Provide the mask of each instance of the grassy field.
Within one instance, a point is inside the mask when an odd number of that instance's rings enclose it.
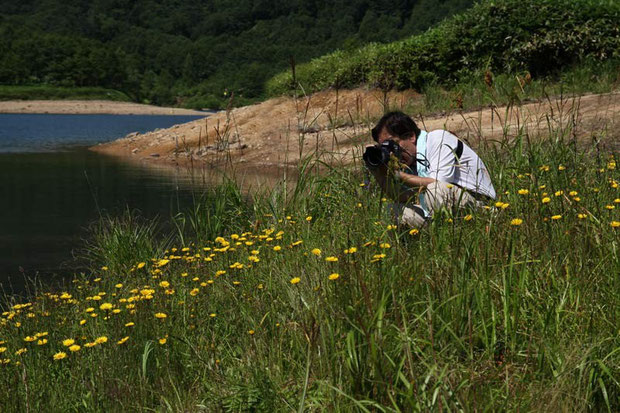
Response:
[[[366,177],[360,165],[317,172],[326,154],[317,154],[300,165],[300,179],[245,197],[233,182],[211,189],[191,210],[174,218],[175,233],[162,233],[157,222],[144,221],[135,215],[101,220],[84,251],[93,264],[93,273],[80,275],[57,292],[37,285],[29,301],[8,297],[0,322],[0,405],[5,412],[48,411],[526,411],[617,411],[620,407],[620,259],[620,174],[613,154],[596,143],[578,145],[570,128],[551,126],[541,134],[521,129],[516,137],[498,142],[481,142],[477,147],[491,172],[499,199],[480,210],[436,217],[429,226],[419,231],[394,226],[388,203]]]
[[[119,91],[96,87],[91,87],[73,88],[42,85],[32,86],[16,86],[0,85],[0,100],[4,101],[9,100],[69,100],[73,99],[78,100],[96,100],[131,101],[130,97]]]

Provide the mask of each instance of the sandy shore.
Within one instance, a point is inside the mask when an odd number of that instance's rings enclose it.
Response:
[[[411,91],[392,92],[387,95],[375,90],[358,90],[324,91],[302,98],[279,97],[253,105],[220,112],[206,118],[143,134],[132,134],[122,139],[94,146],[92,150],[141,162],[191,167],[232,165],[259,174],[266,170],[295,166],[308,156],[319,156],[328,164],[348,164],[359,158],[364,146],[371,143],[370,130],[386,106],[391,108],[398,107],[410,112],[425,130],[444,129],[452,131],[475,147],[485,141],[502,142],[526,135],[528,139],[547,138],[550,129],[567,131],[566,141],[575,138],[583,142],[590,142],[594,137],[614,146],[620,141],[618,122],[620,118],[620,93],[558,98],[506,107],[488,108],[465,112],[456,111],[427,117],[415,116],[416,107],[422,100],[421,96]]]
[[[0,113],[25,114],[23,113],[36,114],[123,114],[148,115],[202,115],[206,116],[209,114],[204,112],[186,109],[161,107],[127,102],[122,102],[99,100],[20,100],[16,101],[4,101],[0,102]]]

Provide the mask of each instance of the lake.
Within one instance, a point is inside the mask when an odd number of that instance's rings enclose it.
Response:
[[[0,114],[0,288],[10,293],[23,291],[25,276],[36,276],[44,282],[48,279],[67,276],[79,269],[72,255],[83,246],[88,233],[87,227],[105,213],[116,215],[122,214],[127,208],[140,211],[141,216],[149,218],[157,216],[166,219],[174,214],[191,206],[194,199],[206,187],[192,181],[190,176],[172,171],[163,174],[154,169],[89,151],[88,146],[122,137],[131,132],[143,132],[187,122],[201,117],[193,116],[108,115]]]

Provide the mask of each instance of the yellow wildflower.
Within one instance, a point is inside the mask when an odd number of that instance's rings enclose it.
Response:
[[[338,260],[338,258],[334,256],[329,256],[325,258],[325,261],[330,262],[337,262]]]
[[[167,340],[166,338],[160,338],[158,341],[160,345],[162,345],[166,344]]]
[[[290,283],[294,285],[295,284],[299,283],[300,282],[300,278],[299,277],[295,277],[290,280]]]
[[[513,226],[518,226],[522,224],[523,220],[519,218],[516,218],[512,219],[510,224]]]
[[[527,195],[529,194],[529,190],[527,189],[519,189],[518,192],[519,195]]]
[[[330,280],[335,280],[339,278],[339,274],[337,273],[333,273],[328,276],[329,281]]]
[[[75,340],[73,339],[66,339],[62,341],[63,346],[69,347],[75,343]]]
[[[321,250],[319,248],[316,248],[312,249],[311,253],[314,255],[319,256],[321,255]]]
[[[548,197],[544,197],[541,202],[544,204],[549,203],[551,199]]]
[[[54,353],[53,359],[56,360],[60,360],[66,358],[67,354],[64,352],[59,352],[55,354]]]
[[[562,216],[560,215],[555,215],[550,218],[553,220],[558,220],[562,218]]]
[[[159,319],[163,319],[167,318],[167,314],[162,312],[158,312],[157,314],[156,312],[154,316]]]
[[[118,341],[117,342],[118,345],[124,344],[127,340],[128,342],[129,336],[127,336],[123,338]]]
[[[104,303],[100,305],[100,309],[106,311],[104,310],[109,310],[113,308],[113,305],[110,303]]]
[[[69,346],[69,350],[72,352],[76,352],[80,350],[81,348],[82,347],[76,344]]]
[[[108,340],[109,339],[105,336],[101,336],[95,339],[95,341],[96,344],[103,344],[107,342]]]

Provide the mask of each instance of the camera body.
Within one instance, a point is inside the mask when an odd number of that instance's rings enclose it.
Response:
[[[401,147],[393,140],[387,140],[382,143],[371,146],[366,148],[363,158],[368,168],[376,168],[383,165],[388,165],[391,155],[393,155],[400,160],[402,151]]]

